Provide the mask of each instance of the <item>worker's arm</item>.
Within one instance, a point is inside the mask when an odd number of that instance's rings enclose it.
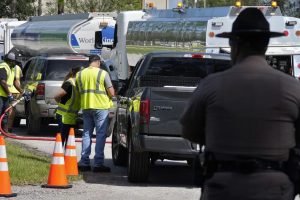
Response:
[[[109,87],[111,88],[107,88],[107,92],[110,98],[114,97],[115,95],[115,91],[113,87]]]
[[[55,96],[54,97],[55,100],[58,104],[60,102],[61,98],[67,94],[67,93],[63,88],[59,88],[59,89]]]
[[[69,81],[65,81],[59,89],[57,93],[54,97],[55,100],[58,104],[61,100],[61,98],[68,94],[72,94],[72,85]]]
[[[21,94],[24,92],[22,88],[20,83],[20,79],[23,75],[22,74],[21,68],[17,65],[15,67],[14,85],[15,87]]]
[[[105,86],[108,96],[111,98],[115,96],[115,91],[112,84],[111,80],[108,74],[105,76]]]
[[[14,81],[14,85],[15,87],[20,93],[21,95],[23,93],[23,89],[21,87],[20,80],[19,79],[15,79]]]
[[[3,68],[1,68],[0,71],[0,84],[5,92],[6,92],[7,95],[11,95],[11,91],[10,93],[7,83],[6,79],[7,81],[7,73],[5,69]]]
[[[8,88],[7,81],[2,79],[1,78],[1,82],[0,83],[2,87],[7,94],[7,95],[11,95],[11,93]]]

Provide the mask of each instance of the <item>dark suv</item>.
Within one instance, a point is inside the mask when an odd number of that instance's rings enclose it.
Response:
[[[21,118],[26,118],[27,133],[32,134],[36,134],[40,132],[41,125],[47,125],[54,122],[55,124],[55,111],[57,107],[57,104],[53,97],[61,86],[65,76],[69,72],[71,68],[78,66],[88,67],[88,57],[81,55],[52,55],[50,56],[40,56],[34,57],[28,60],[25,64],[23,70],[23,77],[21,83],[24,88],[33,92],[32,99],[28,102],[19,104],[16,109],[17,111],[17,121]],[[102,68],[103,68],[111,74],[113,69],[114,68],[108,67],[104,64],[102,64]],[[118,80],[113,80],[114,82]]]

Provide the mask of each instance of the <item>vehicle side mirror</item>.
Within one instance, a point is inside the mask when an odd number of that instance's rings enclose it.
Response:
[[[113,36],[109,35],[109,38],[106,34],[108,33],[104,33],[102,32],[106,29],[101,30],[103,31],[96,31],[95,34],[95,42],[94,47],[97,49],[102,49],[104,47],[112,49],[113,48]],[[111,36],[112,38],[110,38]]]
[[[114,71],[114,68],[111,64],[109,67],[110,71]]]

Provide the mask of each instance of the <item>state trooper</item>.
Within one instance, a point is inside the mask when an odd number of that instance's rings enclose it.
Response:
[[[237,200],[261,200],[265,199],[272,200],[293,200],[295,195],[294,185],[284,168],[285,164],[289,158],[291,150],[299,143],[300,133],[300,85],[298,81],[290,76],[269,66],[265,58],[265,54],[270,38],[283,36],[283,33],[271,32],[269,24],[260,10],[256,8],[245,8],[234,21],[231,32],[225,32],[215,36],[229,39],[231,50],[232,68],[225,71],[210,75],[202,80],[195,91],[181,119],[184,137],[192,141],[205,146],[205,158],[204,162],[205,180],[202,188],[201,199],[206,200],[219,200],[224,199]]]

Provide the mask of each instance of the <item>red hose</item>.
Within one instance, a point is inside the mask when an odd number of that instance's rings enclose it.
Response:
[[[5,115],[5,114],[18,104],[20,101],[24,99],[24,97],[23,97],[19,99],[7,108],[3,114],[1,115],[0,120],[0,134],[2,134],[7,137],[10,138],[18,140],[31,140],[48,141],[55,141],[56,138],[54,137],[37,137],[21,136],[13,135],[4,131],[2,127],[2,122]],[[75,139],[76,142],[82,142],[82,139]],[[96,140],[94,139],[91,140],[93,141],[91,142],[96,143]],[[107,141],[105,142],[111,144],[111,141]]]

